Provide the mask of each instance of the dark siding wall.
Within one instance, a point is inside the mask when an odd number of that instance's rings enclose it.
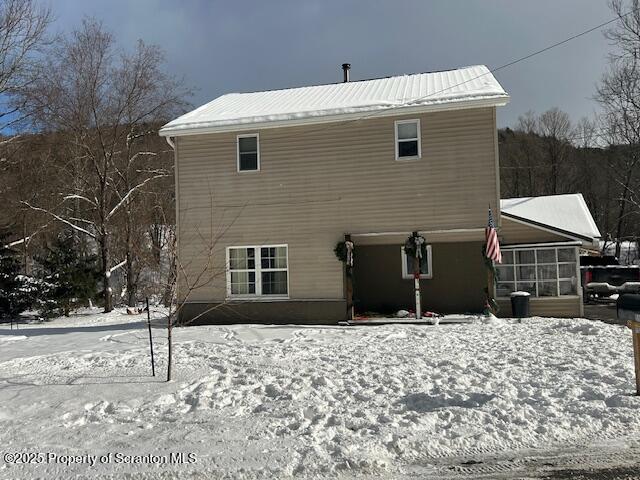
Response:
[[[334,324],[346,319],[346,301],[275,301],[273,302],[231,302],[226,304],[200,303],[187,303],[181,310],[179,316],[182,325],[218,324],[249,323],[274,324]]]
[[[421,279],[422,309],[441,313],[481,312],[484,307],[484,289],[488,280],[481,253],[482,242],[432,244],[433,279]],[[402,279],[400,245],[373,245],[357,247],[354,271],[354,292],[356,300],[356,307],[359,312],[370,311],[389,313],[402,309],[414,309],[413,280]]]

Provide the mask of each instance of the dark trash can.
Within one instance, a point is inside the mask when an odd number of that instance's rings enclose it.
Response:
[[[511,299],[512,315],[517,318],[524,318],[530,316],[530,305],[529,301],[530,295],[528,292],[517,291],[512,293],[511,294]]]

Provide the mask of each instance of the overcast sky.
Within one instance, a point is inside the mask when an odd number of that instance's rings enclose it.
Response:
[[[102,21],[124,47],[130,46],[138,39],[160,45],[167,53],[167,70],[184,77],[197,91],[191,102],[198,106],[224,93],[253,91],[341,81],[340,63],[352,63],[352,80],[453,68],[481,63],[493,68],[612,18],[605,0],[390,0],[386,1],[324,0],[218,1],[194,0],[41,0],[50,5],[56,16],[55,30],[66,31],[78,25],[83,16],[93,16]],[[521,114],[530,109],[540,112],[555,106],[567,111],[574,121],[595,111],[596,106],[591,99],[595,86],[606,66],[606,56],[610,47],[600,31],[593,33],[497,73],[497,78],[511,96],[511,104],[499,110],[499,126],[513,125]]]

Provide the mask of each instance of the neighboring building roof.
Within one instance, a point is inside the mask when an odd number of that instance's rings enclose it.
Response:
[[[575,237],[592,242],[601,237],[600,233],[582,195],[583,194],[571,194],[503,199],[501,201],[501,212],[504,216],[545,228],[570,236]]]
[[[249,93],[232,93],[224,95],[166,124],[159,132],[164,136],[182,135],[249,128],[324,122],[342,120],[346,117],[356,118],[364,113],[373,116],[409,113],[438,109],[470,108],[476,106],[492,106],[505,105],[510,98],[486,66],[471,66],[455,70],[388,77],[368,80]]]

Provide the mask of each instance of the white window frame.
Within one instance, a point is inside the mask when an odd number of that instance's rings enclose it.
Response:
[[[576,297],[580,295],[580,273],[579,250],[576,245],[558,245],[554,246],[548,245],[534,245],[522,246],[515,247],[502,247],[503,252],[508,251],[513,252],[513,264],[504,266],[511,266],[513,270],[513,281],[502,281],[498,280],[497,283],[511,283],[516,289],[518,281],[515,268],[520,267],[534,267],[534,279],[526,281],[522,281],[521,283],[527,282],[535,284],[535,291],[531,297],[544,299]],[[538,250],[555,250],[556,258],[558,260],[558,250],[572,248],[575,250],[575,260],[570,262],[561,262],[556,260],[555,264],[556,268],[556,289],[557,295],[551,296],[539,296],[538,266],[548,266],[553,264],[546,262],[538,262]],[[576,292],[568,294],[560,294],[560,282],[565,281],[572,280],[572,278],[566,277],[560,277],[559,272],[560,265],[569,265],[575,263],[576,268],[575,277],[576,281],[575,288]],[[534,251],[534,263],[516,263],[516,251]],[[509,297],[502,296],[497,298],[504,299],[508,299]],[[544,282],[549,280],[541,279],[540,281]]]
[[[243,134],[237,135],[236,143],[237,163],[237,173],[246,173],[259,172],[261,168],[260,155],[260,144],[259,133],[249,133],[247,134]],[[257,159],[257,168],[254,170],[240,170],[240,138],[250,138],[252,137],[256,137]]]
[[[226,291],[228,299],[257,299],[261,300],[276,299],[289,299],[290,285],[290,274],[288,250],[288,244],[266,244],[264,245],[235,245],[226,247]],[[230,267],[230,251],[233,249],[248,249],[252,247],[255,251],[255,269],[250,269],[232,270],[235,271],[248,271],[255,272],[256,277],[255,282],[255,294],[233,294],[231,291],[231,275],[232,271]],[[283,271],[284,269],[287,273],[287,294],[262,294],[262,272]],[[262,268],[261,261],[261,248],[276,248],[283,247],[286,249],[286,269],[280,268]]]
[[[421,128],[420,119],[408,119],[406,120],[399,120],[395,121],[394,125],[395,135],[395,141],[394,145],[395,151],[395,160],[397,161],[416,160],[422,158],[421,151]],[[411,123],[415,123],[417,126],[417,139],[399,139],[398,134],[398,126],[404,124],[408,124]],[[399,157],[399,143],[409,141],[417,141],[418,156],[407,156]]]
[[[402,271],[402,279],[414,279],[414,275],[413,272],[408,272],[407,267],[407,256],[404,249],[404,245],[399,248],[401,253]],[[426,250],[428,274],[420,274],[420,279],[433,279],[432,258],[432,250],[431,245],[427,245]]]

